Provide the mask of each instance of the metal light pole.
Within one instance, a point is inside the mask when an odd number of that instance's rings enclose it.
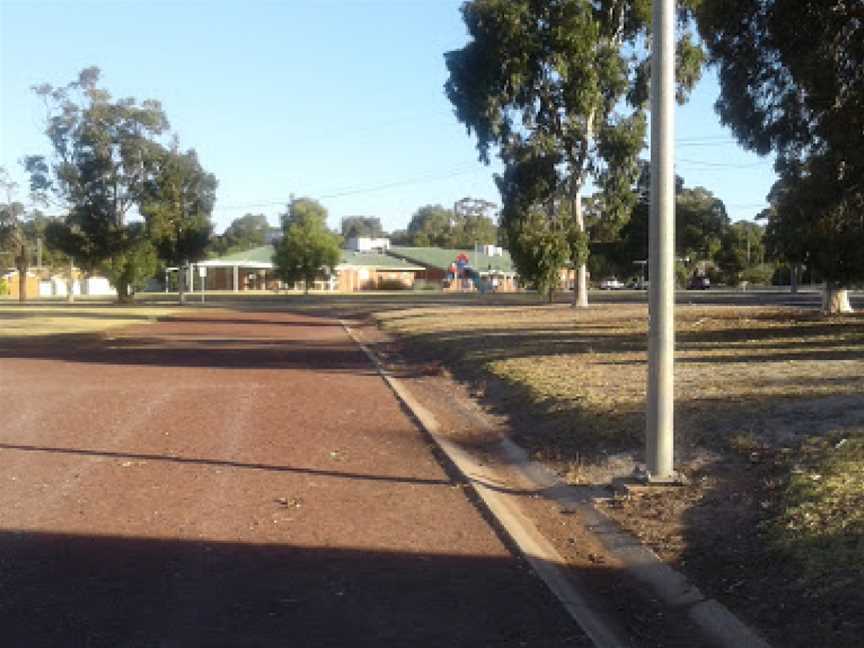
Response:
[[[675,0],[653,0],[653,40],[651,86],[651,194],[649,248],[649,310],[650,316],[647,409],[647,430],[646,449],[648,480],[653,481],[672,481],[675,477],[673,466],[674,430],[674,228],[675,217],[674,166],[674,111],[675,45],[674,38]]]

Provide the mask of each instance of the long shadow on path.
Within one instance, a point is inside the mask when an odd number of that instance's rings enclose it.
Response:
[[[444,647],[552,647],[592,645],[521,562],[467,555],[389,553],[347,548],[318,548],[284,545],[151,539],[0,531],[0,553],[3,557],[4,575],[0,597],[0,619],[4,645],[36,647],[195,646],[284,646],[317,648],[377,646]]]

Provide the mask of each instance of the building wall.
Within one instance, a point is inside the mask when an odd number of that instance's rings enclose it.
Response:
[[[362,267],[348,267],[338,271],[337,276],[336,289],[343,292],[355,292],[365,290],[398,289],[410,289],[414,286],[415,271],[395,271]]]
[[[276,278],[272,270],[251,269],[240,266],[238,270],[238,291],[257,290],[279,290],[282,286],[282,282]],[[206,287],[208,291],[233,291],[233,267],[210,267],[207,272]],[[200,289],[199,278],[196,271],[195,282],[196,290]]]
[[[40,279],[36,274],[28,271],[26,277],[26,295],[28,299],[37,298],[39,295],[39,289]],[[19,298],[19,274],[17,270],[4,275],[10,297]]]

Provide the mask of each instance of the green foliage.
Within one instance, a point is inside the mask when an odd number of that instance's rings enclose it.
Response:
[[[677,287],[682,288],[686,288],[690,278],[691,274],[687,266],[680,260],[676,260],[674,266],[675,282]]]
[[[0,296],[5,296],[10,294],[10,288],[5,278],[0,278]]]
[[[643,112],[647,99],[648,53],[645,47],[650,29],[650,2],[614,2],[599,6],[586,0],[476,0],[463,4],[462,12],[471,40],[464,48],[444,54],[450,76],[444,87],[459,119],[476,138],[480,160],[489,163],[491,149],[497,148],[506,170],[499,182],[504,207],[512,216],[533,214],[532,208],[571,202],[575,228],[582,229],[581,207],[576,198],[592,173],[602,194],[603,216],[611,237],[620,229],[633,208],[632,186],[638,176],[637,156],[643,146],[646,122]],[[702,60],[701,51],[686,28],[692,2],[685,2],[679,16],[683,35],[678,47],[679,97],[682,101],[698,78]],[[570,237],[577,246],[569,253],[579,261],[586,259],[588,246],[578,237]],[[553,209],[545,209],[549,219],[560,220]],[[536,214],[530,222],[540,224]]]
[[[494,244],[498,238],[497,228],[491,215],[495,208],[494,204],[483,200],[466,197],[455,203],[455,212],[440,205],[426,205],[418,209],[412,217],[405,236],[398,232],[394,232],[391,238],[394,244],[405,244],[417,246],[431,246],[445,248],[472,248],[475,243],[486,244]]]
[[[773,208],[768,216],[768,244],[777,256],[794,263],[805,262],[833,284],[846,285],[864,279],[864,224],[860,216],[864,207],[864,121],[864,77],[859,73],[864,67],[864,15],[859,3],[833,3],[816,0],[752,0],[743,3],[730,0],[703,2],[697,14],[699,27],[714,63],[718,66],[722,94],[715,105],[722,121],[744,146],[763,155],[773,151],[777,156],[776,168],[780,178],[768,198]]]
[[[471,247],[476,243],[481,244],[496,244],[498,239],[498,229],[494,220],[497,205],[486,200],[469,197],[464,197],[454,204],[454,224],[453,229],[454,247],[466,248]]]
[[[796,455],[798,462],[784,490],[779,514],[771,522],[769,529],[774,548],[801,566],[806,577],[820,583],[825,590],[854,586],[864,577],[864,438],[858,433],[847,437],[815,438],[806,443]]]
[[[777,257],[793,263],[803,263],[830,282],[839,285],[852,285],[864,279],[864,226],[860,216],[864,209],[864,190],[856,197],[826,210],[825,205],[828,199],[823,195],[824,187],[832,182],[799,167],[795,172],[790,172],[775,184],[768,197],[772,207],[768,212],[765,240],[768,250]]]
[[[168,265],[180,266],[203,258],[212,232],[211,216],[217,184],[215,176],[203,170],[193,149],[181,154],[176,148],[162,154],[154,163],[155,171],[145,184],[141,209],[147,225],[147,232],[161,260]]]
[[[418,209],[412,217],[407,230],[414,246],[433,246],[445,248],[453,247],[454,238],[452,233],[453,215],[452,211],[445,208],[440,205],[427,205]]]
[[[679,255],[696,260],[706,260],[714,258],[722,246],[725,233],[729,225],[729,219],[723,202],[714,196],[712,192],[702,187],[696,187],[692,189],[684,189],[676,195],[676,250]]]
[[[572,225],[566,229],[566,238],[568,246],[570,260],[576,267],[586,263],[589,257],[590,252],[589,245],[589,238],[587,232]]]
[[[741,280],[753,285],[762,285],[766,286],[771,285],[775,270],[774,264],[768,263],[760,263],[746,268],[741,274]]]
[[[33,211],[29,220],[24,223],[25,236],[31,241],[31,258],[35,266],[37,259],[37,240],[41,241],[41,266],[54,271],[68,270],[71,259],[60,247],[53,245],[48,233],[51,229],[62,225],[63,219],[59,217],[53,217],[47,216],[38,211]]]
[[[379,217],[354,216],[349,216],[342,219],[341,226],[342,237],[345,239],[361,237],[370,237],[375,238],[384,236],[384,231]]]
[[[235,252],[247,250],[265,245],[269,234],[272,230],[265,215],[248,213],[241,217],[234,219],[221,236],[215,237],[211,240],[211,253],[218,257]]]
[[[307,291],[316,278],[333,270],[341,258],[340,237],[329,230],[326,225],[327,213],[323,206],[309,198],[292,199],[285,214],[282,215],[283,236],[276,248],[273,259],[277,274],[284,282],[291,283],[304,280]]]
[[[524,215],[514,215],[506,220],[510,254],[522,280],[550,299],[560,280],[560,271],[568,260],[570,251],[566,232],[548,219],[544,214],[536,209]]]
[[[102,262],[101,267],[110,281],[118,289],[118,300],[127,301],[134,292],[144,287],[148,279],[154,276],[158,265],[158,257],[156,249],[147,237],[144,225],[140,223],[135,223],[126,228],[124,235],[128,238],[117,248],[123,251],[118,252]]]
[[[128,294],[126,280],[136,282],[140,272],[129,265],[140,261],[147,268],[150,256],[142,246],[141,237],[127,222],[127,215],[132,208],[140,205],[143,190],[157,167],[165,149],[156,139],[168,129],[167,120],[158,101],[148,100],[138,103],[132,98],[113,100],[107,91],[97,87],[100,73],[97,67],[82,70],[77,80],[58,88],[45,84],[34,88],[35,93],[44,99],[49,112],[46,131],[53,153],[50,157],[38,155],[25,158],[25,167],[30,175],[32,192],[44,198],[51,194],[68,207],[68,214],[64,220],[65,233],[55,238],[64,245],[62,251],[87,270],[103,266],[119,283],[115,283],[121,300]]]
[[[412,235],[405,229],[400,230],[395,230],[391,232],[389,237],[392,245],[399,246],[410,246],[415,244]]]
[[[738,234],[734,231],[730,229],[724,235],[721,248],[718,252],[716,259],[719,268],[723,277],[725,283],[732,285],[736,284],[742,280],[741,274],[747,267],[746,251],[741,244]]]

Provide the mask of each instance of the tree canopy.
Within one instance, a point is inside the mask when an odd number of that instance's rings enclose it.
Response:
[[[348,216],[342,219],[341,226],[341,231],[343,238],[371,237],[375,238],[384,236],[384,231],[381,223],[380,218],[367,216]]]
[[[498,180],[503,202],[502,224],[510,230],[524,232],[523,220],[539,224],[535,209],[542,206],[550,220],[562,220],[553,207],[570,200],[572,225],[551,227],[571,245],[571,258],[579,264],[578,302],[587,306],[584,265],[586,245],[580,192],[590,177],[601,190],[610,220],[625,221],[634,201],[632,187],[638,174],[637,155],[643,147],[646,124],[644,109],[648,96],[648,52],[644,47],[650,24],[651,5],[649,1],[596,3],[583,0],[474,0],[463,5],[462,14],[471,39],[464,48],[444,54],[450,76],[444,88],[459,120],[476,136],[479,158],[488,164],[493,147],[497,149],[506,171]],[[678,46],[679,95],[682,100],[699,75],[703,56],[687,30],[687,11],[681,11],[681,24],[686,27]],[[509,236],[511,249],[525,237]]]
[[[340,237],[328,229],[326,223],[327,211],[320,203],[308,198],[291,199],[286,212],[281,217],[283,235],[276,248],[273,259],[277,274],[284,282],[293,283],[303,280],[306,293],[315,279],[328,273],[332,273],[341,258]]]
[[[864,10],[859,3],[804,0],[715,0],[703,3],[697,14],[699,27],[711,57],[719,72],[721,95],[715,106],[723,124],[730,127],[742,146],[761,154],[775,152],[779,183],[769,198],[773,205],[768,227],[772,239],[790,259],[805,259],[826,278],[826,311],[849,308],[843,287],[864,278],[864,223],[860,217],[864,207],[864,42]],[[843,292],[835,301],[834,291]]]
[[[495,244],[498,239],[498,232],[493,217],[496,205],[487,201],[466,197],[455,203],[454,209],[447,209],[439,204],[422,206],[412,216],[407,229],[407,237],[411,245],[420,246],[433,246],[445,248],[472,248],[476,244]]]
[[[121,301],[129,296],[127,278],[137,276],[137,270],[126,266],[142,260],[142,232],[128,224],[128,214],[140,203],[142,192],[164,150],[157,138],[168,130],[167,120],[159,102],[152,100],[138,102],[131,98],[113,100],[109,92],[97,86],[100,75],[99,68],[91,67],[82,71],[76,80],[60,88],[44,84],[33,89],[44,100],[48,111],[46,130],[52,149],[51,156],[36,155],[25,158],[25,167],[31,176],[31,190],[43,200],[54,198],[69,213],[64,222],[67,232],[63,239],[68,247],[65,251],[86,269],[101,267],[114,279]]]
[[[215,201],[216,177],[202,169],[194,149],[183,153],[175,147],[165,151],[156,159],[154,172],[145,184],[142,194],[141,210],[146,222],[148,237],[152,242],[159,257],[165,264],[180,267],[204,258],[212,231],[211,214]],[[184,280],[179,281],[179,302],[184,303]]]
[[[242,216],[234,219],[221,235],[212,237],[210,247],[211,254],[219,256],[234,252],[247,250],[265,245],[274,233],[278,233],[281,229],[271,227],[265,214],[259,214],[247,213]]]

